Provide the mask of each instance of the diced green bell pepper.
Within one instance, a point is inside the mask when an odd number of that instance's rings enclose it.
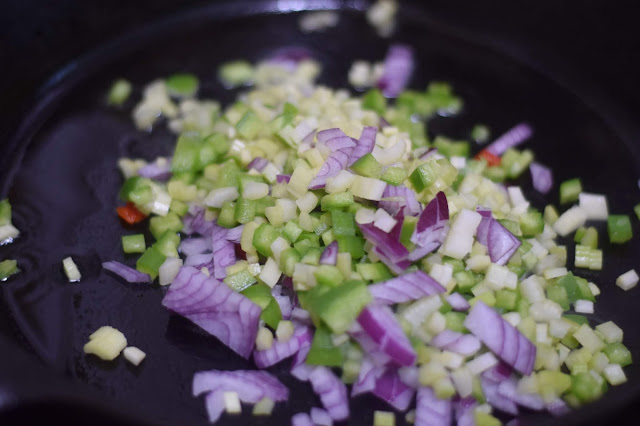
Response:
[[[158,275],[160,266],[163,264],[166,259],[166,256],[160,252],[157,248],[153,247],[149,247],[142,255],[137,261],[136,265],[136,269],[141,272],[148,274],[153,281]]]

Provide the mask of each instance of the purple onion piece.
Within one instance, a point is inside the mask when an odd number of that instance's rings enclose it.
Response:
[[[377,83],[377,87],[382,91],[385,96],[390,97],[395,97],[403,91],[407,84],[412,73],[414,66],[413,50],[409,46],[397,44],[390,47],[384,62],[384,70],[383,74]]]
[[[192,267],[184,266],[180,270],[170,286],[162,302],[165,307],[183,316],[213,335],[226,345],[244,358],[248,358],[254,346],[257,333],[261,308],[243,295],[232,290],[226,285]]]
[[[446,292],[445,288],[423,271],[417,270],[382,282],[370,285],[368,288],[375,301],[382,304],[389,304],[402,303]]]
[[[138,271],[128,266],[116,261],[109,261],[102,264],[103,268],[114,273],[124,279],[128,282],[133,283],[143,283],[152,282],[151,277],[147,274]]]
[[[489,152],[497,156],[501,156],[507,149],[517,146],[529,138],[533,132],[530,126],[524,123],[520,123],[509,130],[489,145],[486,149]]]

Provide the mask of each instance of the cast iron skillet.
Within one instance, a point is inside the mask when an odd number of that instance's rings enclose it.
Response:
[[[2,147],[3,182],[0,194],[8,195],[14,207],[14,223],[23,233],[16,243],[0,249],[0,257],[18,258],[22,273],[1,286],[6,307],[26,343],[48,368],[29,363],[14,355],[0,388],[0,405],[7,413],[59,410],[73,406],[78,416],[97,409],[106,423],[206,424],[203,400],[190,397],[191,375],[199,370],[252,368],[252,362],[243,360],[185,320],[168,313],[160,304],[164,291],[156,286],[130,285],[101,270],[100,262],[114,258],[133,265],[135,258],[122,256],[119,236],[144,231],[145,225],[125,229],[113,213],[121,180],[115,164],[120,156],[149,158],[171,152],[172,136],[160,125],[150,134],[135,130],[128,117],[144,83],[180,71],[196,72],[202,82],[201,95],[229,102],[237,93],[225,90],[215,78],[216,67],[226,60],[242,58],[257,61],[284,46],[305,46],[324,65],[320,81],[333,87],[347,87],[346,75],[353,58],[380,61],[391,41],[378,38],[365,21],[359,3],[342,5],[340,26],[323,34],[303,35],[297,28],[296,2],[264,2],[251,6],[210,6],[168,19],[125,36],[76,61],[55,75],[40,93],[38,104],[25,118],[14,139]],[[449,80],[465,100],[465,112],[454,118],[439,118],[430,123],[428,131],[464,139],[477,121],[489,124],[495,136],[523,119],[532,124],[536,132],[529,144],[540,161],[554,168],[557,182],[579,175],[588,191],[608,193],[611,212],[629,213],[637,196],[638,158],[592,109],[566,91],[530,69],[458,33],[445,31],[418,9],[407,7],[401,11],[400,28],[392,40],[409,43],[417,49],[417,67],[410,86],[421,89],[431,80]],[[613,284],[617,275],[635,266],[634,256],[640,249],[637,240],[623,246],[608,246],[603,226],[598,225],[606,263],[602,273],[579,272],[602,287],[593,321],[613,320],[625,329],[625,341],[634,353],[640,340],[633,313],[640,299],[637,292],[624,293]],[[599,401],[560,420],[533,413],[522,417],[524,424],[600,424],[605,417],[639,398],[640,382],[637,366],[628,368],[629,384],[614,388]],[[90,332],[107,323],[123,331],[131,343],[150,354],[140,367],[134,369],[121,358],[107,363],[81,353]],[[255,419],[246,413],[240,418],[224,417],[219,424],[288,424],[291,415],[320,404],[309,387],[288,376],[285,364],[271,369],[291,390],[291,401],[277,406],[271,418]],[[128,77],[137,87],[132,100],[121,109],[106,108],[103,95],[116,77]],[[373,409],[388,409],[373,397],[363,396],[353,400],[351,424],[372,424]],[[65,256],[73,256],[84,276],[80,284],[68,284],[59,264]],[[555,194],[545,198],[533,191],[527,175],[519,182],[535,206],[558,201]],[[569,260],[574,255],[569,243]]]

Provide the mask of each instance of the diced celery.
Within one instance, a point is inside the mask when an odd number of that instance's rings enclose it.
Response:
[[[559,188],[560,196],[560,203],[565,204],[577,201],[579,197],[580,192],[582,192],[582,187],[580,179],[575,178],[573,179],[567,180],[561,183]]]
[[[323,196],[321,200],[321,210],[325,211],[344,208],[354,204],[354,199],[352,193],[347,191],[347,192],[338,193],[330,194]]]
[[[552,205],[547,205],[544,210],[544,218],[545,222],[551,225],[553,225],[559,217],[559,215],[556,208]]]
[[[360,313],[365,306],[371,301],[371,296],[365,283],[361,281],[346,281],[341,285],[332,288],[313,298],[310,308],[311,312],[321,318],[324,323],[336,334],[344,333],[350,326]]]
[[[263,126],[263,124],[257,116],[252,110],[248,110],[236,124],[236,128],[240,136],[248,140],[254,139],[257,135]]]
[[[400,167],[391,166],[385,169],[380,178],[382,180],[392,185],[397,186],[401,185],[407,178],[407,174],[406,170]]]
[[[607,226],[609,237],[610,243],[624,243],[628,241],[632,238],[632,230],[630,221],[629,216],[625,215],[609,215],[607,222]]]
[[[415,189],[420,192],[431,185],[435,182],[437,176],[436,172],[433,168],[432,163],[428,162],[419,166],[410,174],[409,179]]]
[[[132,235],[122,236],[122,241],[123,251],[126,253],[143,253],[146,249],[145,240],[143,234]]]
[[[277,302],[271,293],[271,288],[265,284],[258,284],[246,286],[251,280],[245,272],[241,271],[234,274],[234,278],[229,280],[229,282],[225,281],[231,288],[235,288],[246,287],[240,291],[243,295],[251,300],[263,309],[260,317],[270,327],[275,329],[282,318],[281,311]]]
[[[339,236],[335,238],[338,243],[339,252],[347,252],[351,254],[352,259],[357,260],[361,258],[364,254],[364,240],[357,236]]]
[[[350,169],[359,175],[367,177],[375,178],[379,178],[382,173],[382,166],[375,158],[372,154],[369,153],[364,155],[356,161],[350,166]]]
[[[343,283],[344,277],[340,271],[336,266],[330,265],[321,265],[314,271],[314,275],[318,283],[319,284],[334,287]],[[310,253],[306,253],[305,257],[309,254]],[[302,261],[304,262],[304,257]]]
[[[171,230],[168,230],[152,245],[157,249],[163,254],[168,257],[172,257],[177,258],[178,256],[177,248],[180,243],[180,239],[179,235],[175,232]]]
[[[175,173],[178,172],[188,172],[201,170],[200,159],[200,152],[202,141],[198,135],[190,134],[181,134],[178,138],[171,163],[171,171]]]
[[[324,327],[316,327],[311,347],[306,359],[306,363],[312,365],[334,366],[338,367],[343,364],[344,359],[342,351],[337,347],[333,345],[330,332]]]
[[[246,289],[258,281],[256,278],[248,269],[244,269],[228,276],[223,280],[229,287],[235,291],[240,292]]]
[[[292,277],[294,269],[296,263],[297,263],[301,260],[301,256],[297,250],[293,248],[284,250],[280,256],[279,268],[287,275]]]
[[[242,60],[238,60],[236,61],[226,62],[219,68],[218,75],[224,84],[230,87],[235,87],[251,83],[254,77],[254,72],[253,68],[249,62]]]
[[[269,224],[263,223],[256,229],[253,236],[253,240],[252,244],[258,252],[264,256],[272,256],[271,245],[280,234],[279,230]]]
[[[602,394],[602,387],[594,377],[588,372],[581,372],[583,373],[578,373],[571,376],[571,392],[581,403],[591,402],[599,398]]]
[[[481,124],[476,124],[473,128],[470,135],[473,140],[480,143],[486,142],[490,136],[490,132],[489,128],[485,125]]]
[[[158,275],[160,266],[163,264],[167,257],[162,253],[155,247],[149,247],[138,260],[136,264],[136,269],[141,272],[148,274],[153,281]]]
[[[356,264],[356,271],[361,275],[363,279],[369,282],[378,282],[393,278],[393,274],[391,273],[386,265],[380,262],[374,263],[360,263]]]
[[[150,230],[153,236],[158,239],[166,232],[170,230],[174,232],[178,232],[182,230],[183,224],[179,216],[173,212],[169,212],[166,216],[155,216],[150,219]]]
[[[632,357],[631,352],[627,349],[625,345],[619,342],[613,342],[615,343],[610,343],[602,350],[608,358],[611,363],[619,364],[623,367],[628,365],[632,363]]]
[[[290,221],[283,227],[283,236],[292,243],[295,243],[301,234],[302,234],[303,230],[295,221]]]
[[[236,203],[229,201],[223,202],[223,204],[218,217],[217,224],[222,227],[229,228],[235,227],[238,223],[235,218],[235,209]]]
[[[531,211],[520,216],[520,228],[524,237],[534,237],[542,233],[544,229],[544,222],[541,212]]]
[[[331,210],[332,231],[334,236],[355,236],[356,232],[356,228],[354,215],[350,213],[344,212],[337,210]]]
[[[470,153],[470,147],[469,143],[465,141],[461,141],[455,142],[441,136],[437,136],[434,141],[434,145],[438,150],[438,152],[447,157],[451,157],[455,156],[460,157],[469,157]]]
[[[387,103],[386,98],[382,94],[379,89],[371,89],[364,94],[362,98],[362,109],[375,111],[379,114],[383,114],[385,112]]]
[[[515,309],[516,305],[517,297],[517,293],[514,291],[506,289],[502,289],[497,291],[495,296],[496,298],[496,302],[495,307],[502,308],[511,311]]]
[[[180,96],[184,96],[189,97],[195,95],[198,89],[199,82],[197,77],[191,74],[184,73],[180,73],[171,75],[166,81],[167,90],[172,94]]]
[[[0,281],[6,281],[8,277],[17,273],[20,271],[17,265],[17,260],[7,259],[0,262]]]
[[[462,333],[468,333],[464,325],[464,322],[466,318],[466,314],[459,312],[450,311],[444,314],[446,322],[446,328],[450,330],[455,331]]]
[[[132,85],[128,80],[124,79],[119,79],[114,81],[109,91],[107,98],[107,102],[111,105],[121,105],[127,100],[131,93],[132,89]]]

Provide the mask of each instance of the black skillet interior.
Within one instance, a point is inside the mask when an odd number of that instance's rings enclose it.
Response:
[[[430,133],[466,139],[474,123],[487,123],[495,136],[523,119],[532,124],[536,133],[527,146],[535,150],[538,160],[554,168],[556,182],[579,175],[588,191],[607,193],[612,212],[630,213],[638,194],[637,181],[639,160],[597,114],[573,95],[523,65],[461,36],[437,29],[420,10],[408,7],[401,11],[400,29],[391,41],[378,38],[366,22],[358,4],[344,6],[338,27],[322,34],[304,35],[297,28],[298,13],[277,13],[276,3],[262,3],[250,8],[211,6],[171,18],[126,36],[67,67],[42,91],[39,104],[26,118],[14,141],[2,147],[2,154],[16,159],[1,187],[14,206],[14,223],[23,232],[18,242],[0,249],[0,258],[17,258],[23,272],[1,286],[2,299],[28,347],[46,364],[48,370],[73,380],[41,387],[15,385],[21,378],[37,375],[27,364],[1,370],[18,402],[51,400],[58,407],[82,403],[83,411],[101,406],[117,416],[160,424],[206,424],[203,400],[190,397],[191,375],[198,370],[252,368],[251,362],[244,361],[187,321],[169,314],[160,304],[163,288],[128,284],[101,270],[100,262],[114,258],[134,265],[135,259],[121,254],[120,235],[144,232],[144,226],[124,228],[114,213],[121,178],[115,163],[122,156],[147,158],[171,153],[172,135],[160,125],[150,134],[134,130],[129,114],[145,83],[181,70],[196,73],[202,81],[201,96],[230,102],[238,92],[225,90],[216,79],[216,68],[226,60],[245,58],[255,62],[284,46],[306,46],[323,65],[320,81],[333,87],[347,87],[347,71],[354,58],[379,61],[392,41],[407,42],[416,48],[417,66],[410,86],[421,89],[432,80],[448,80],[466,102],[462,115],[435,119],[429,126]],[[579,272],[599,284],[603,291],[596,306],[595,322],[610,319],[624,327],[625,339],[633,353],[640,347],[640,331],[635,325],[634,307],[640,302],[638,293],[624,293],[613,284],[616,276],[632,267],[640,247],[637,240],[623,246],[609,246],[603,226],[597,224],[605,254],[603,273]],[[533,413],[523,416],[524,424],[599,424],[606,415],[637,399],[640,389],[638,367],[629,367],[629,383],[612,389],[601,401],[557,421]],[[123,331],[131,343],[142,348],[150,355],[138,369],[123,361],[103,362],[81,352],[90,332],[107,323]],[[246,413],[240,418],[225,417],[219,424],[287,424],[291,415],[320,404],[309,387],[286,375],[286,365],[271,369],[292,390],[290,402],[278,405],[271,419],[255,419]],[[105,107],[104,93],[116,77],[126,77],[135,84],[134,97],[121,109]],[[372,424],[373,410],[387,408],[372,397],[363,396],[353,400],[351,424]],[[74,256],[84,278],[78,285],[66,282],[59,262],[66,256]],[[528,175],[520,179],[526,194],[538,208],[558,200],[555,194],[544,198],[532,190]]]

